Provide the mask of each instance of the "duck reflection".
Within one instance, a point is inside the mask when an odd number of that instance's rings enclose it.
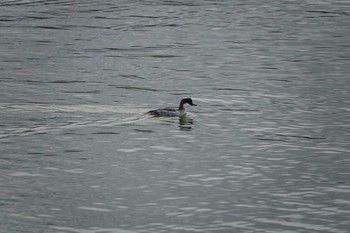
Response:
[[[193,125],[194,121],[193,119],[187,116],[183,116],[179,118],[179,126],[180,130],[189,131],[193,129]]]

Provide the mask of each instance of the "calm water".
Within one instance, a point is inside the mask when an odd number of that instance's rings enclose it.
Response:
[[[192,1],[131,1],[91,0],[79,1],[9,0],[0,2],[0,232],[86,233],[185,232],[348,233],[350,226],[350,22],[350,3],[346,1]],[[153,108],[176,105],[182,97],[191,97],[198,106],[188,108],[190,114],[184,120],[153,118],[143,113]]]

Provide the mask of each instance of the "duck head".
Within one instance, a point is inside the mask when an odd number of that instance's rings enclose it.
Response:
[[[184,104],[188,104],[192,106],[196,106],[198,105],[194,104],[191,98],[186,98],[182,99],[179,106],[179,110],[184,109]]]

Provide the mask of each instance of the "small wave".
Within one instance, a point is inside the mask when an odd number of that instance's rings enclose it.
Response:
[[[153,91],[155,92],[157,91],[161,91],[158,89],[156,89],[144,87],[129,86],[115,85],[110,85],[108,86],[114,87],[120,89],[135,90]]]

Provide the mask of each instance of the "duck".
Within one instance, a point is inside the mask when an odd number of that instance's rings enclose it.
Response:
[[[161,109],[152,110],[147,113],[149,114],[158,117],[182,117],[186,115],[186,111],[184,107],[185,104],[189,104],[191,106],[196,106],[198,105],[194,104],[191,98],[183,98],[180,102],[179,106],[176,110],[176,108],[169,108],[169,107]]]

